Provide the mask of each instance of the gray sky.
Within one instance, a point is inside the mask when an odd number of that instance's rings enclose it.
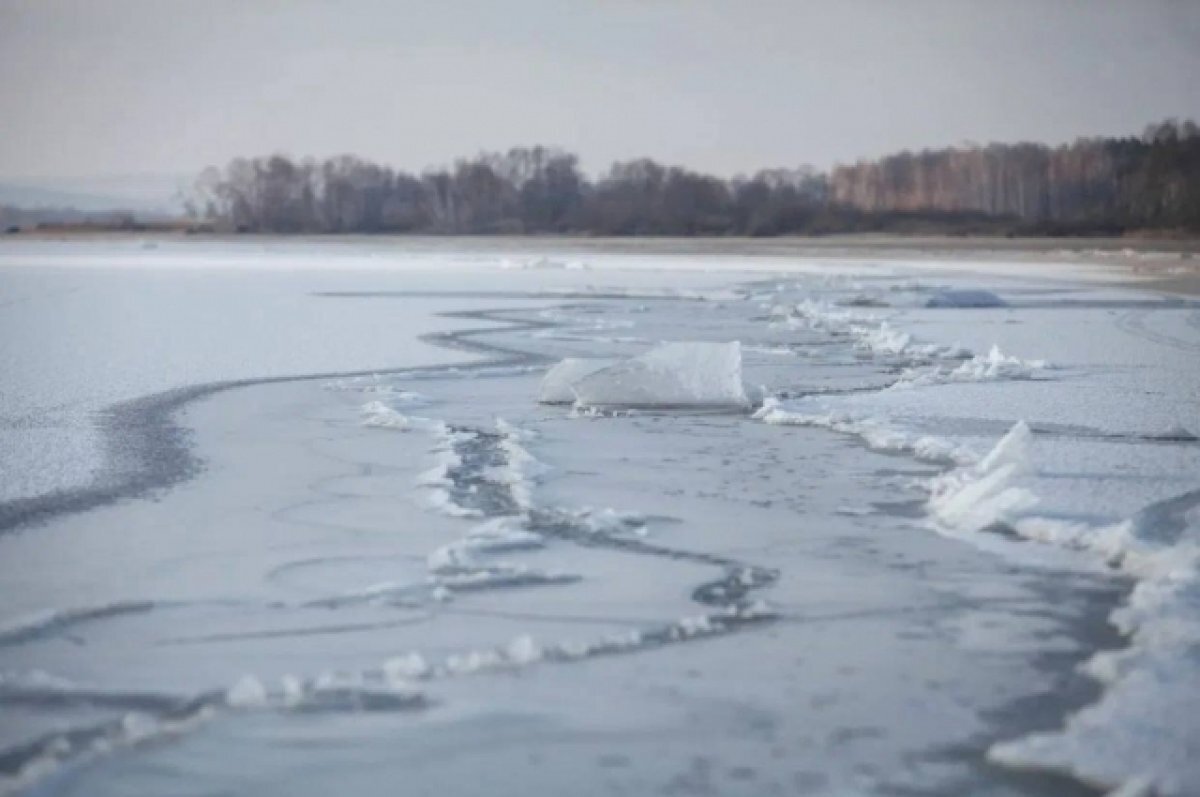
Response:
[[[1200,1],[945,0],[792,0],[431,0],[427,2],[184,0],[0,0],[0,177],[190,172],[235,156],[275,152],[321,156],[350,152],[414,171],[485,150],[541,142],[575,150],[593,173],[615,160],[642,155],[727,175],[767,166],[809,163],[822,167],[901,149],[991,140],[1066,141],[1078,135],[1131,133],[1164,116],[1200,117]]]

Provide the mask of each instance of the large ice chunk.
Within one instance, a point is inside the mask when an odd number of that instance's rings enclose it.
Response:
[[[930,297],[926,303],[926,307],[935,308],[981,308],[1004,307],[1007,303],[993,292],[980,289],[961,289],[959,290],[943,290]]]
[[[738,341],[727,343],[697,342],[677,342],[663,344],[637,357],[623,361],[588,375],[574,384],[574,391],[578,404],[585,406],[664,407],[746,407],[750,403],[744,389],[741,374],[741,349]]]
[[[929,507],[936,520],[947,530],[961,532],[976,532],[998,523],[1011,523],[1015,517],[1037,503],[1037,498],[1031,491],[1013,484],[1030,470],[1030,452],[1032,431],[1024,421],[1019,421],[1010,430],[978,464],[941,474],[932,481]]]
[[[574,384],[593,373],[614,364],[618,360],[605,358],[566,358],[551,368],[544,377],[541,384],[538,401],[545,404],[568,404],[575,402]]]

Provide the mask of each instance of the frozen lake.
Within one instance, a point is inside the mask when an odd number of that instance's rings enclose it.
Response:
[[[0,251],[0,792],[64,795],[355,794],[942,794],[946,795],[1195,794],[1200,786],[1200,302],[1146,291],[1101,267],[945,257],[801,258],[780,245],[725,247],[464,241],[250,241],[3,242]]]

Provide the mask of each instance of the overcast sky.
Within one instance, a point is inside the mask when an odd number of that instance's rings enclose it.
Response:
[[[0,0],[0,177],[190,172],[241,155],[275,153],[322,156],[349,152],[415,171],[485,150],[541,142],[579,152],[588,171],[603,170],[612,160],[643,156],[727,175],[771,165],[830,165],[901,149],[995,140],[1065,141],[1082,134],[1128,134],[1167,116],[1200,117],[1200,0],[1105,2],[1101,0],[813,0],[430,0],[426,2],[249,0]]]

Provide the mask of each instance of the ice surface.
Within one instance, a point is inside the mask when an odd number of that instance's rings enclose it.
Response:
[[[1200,594],[1197,562],[1200,516],[1179,507],[1200,503],[1193,474],[1200,473],[1200,460],[1185,447],[1142,452],[1133,442],[1189,444],[1198,412],[1182,400],[1200,373],[1181,359],[1197,349],[1182,324],[1167,325],[1168,313],[1117,310],[1117,326],[1160,347],[1134,356],[1140,346],[1112,335],[1102,312],[1065,311],[1081,321],[1066,323],[1061,307],[995,316],[993,322],[964,325],[959,317],[940,322],[911,309],[880,322],[828,304],[807,300],[795,306],[790,317],[835,339],[845,337],[877,359],[908,358],[910,366],[888,390],[768,401],[756,417],[770,424],[818,426],[857,435],[874,448],[906,452],[925,459],[953,459],[959,465],[930,481],[928,509],[936,528],[1001,552],[999,531],[1058,549],[1085,552],[1139,580],[1126,606],[1113,613],[1113,623],[1130,638],[1131,648],[1095,656],[1086,670],[1107,685],[1100,702],[1070,718],[1061,732],[1042,733],[993,747],[990,757],[1009,766],[1058,769],[1095,783],[1139,793],[1192,794],[1200,780],[1188,739],[1196,739],[1197,691],[1185,684],[1200,682]],[[903,315],[920,321],[923,336],[992,340],[985,352],[953,364],[938,343],[917,343],[901,321]],[[996,306],[990,293],[939,291],[927,305],[938,308]],[[1052,369],[1045,359],[1007,355],[996,340],[1027,350],[1035,346],[1072,365],[1087,365],[1087,376]],[[988,450],[981,430],[1022,415],[1037,419],[1048,438],[1037,443],[1030,424],[1019,422]],[[1134,400],[1132,384],[1149,377],[1147,361],[1177,360],[1173,371],[1154,371],[1157,389]],[[1161,489],[1135,488],[1124,474],[1158,472]],[[1107,448],[1083,444],[1088,438],[1113,440]],[[1195,330],[1200,312],[1181,318]],[[1114,305],[1129,298],[1097,297]],[[1123,504],[1133,516],[1108,509]],[[1010,551],[1027,556],[1030,545]]]
[[[597,371],[575,383],[574,389],[578,403],[582,406],[615,407],[748,407],[749,403],[742,381],[740,342],[729,343],[677,342],[663,344],[637,357]]]
[[[993,760],[1018,767],[1047,767],[1070,771],[1087,780],[1124,788],[1131,793],[1148,793],[1174,797],[1192,794],[1200,778],[1200,763],[1195,756],[1194,741],[1200,733],[1200,645],[1200,497],[1199,488],[1151,508],[1124,522],[1104,526],[1033,516],[1014,523],[1015,532],[1029,540],[1090,551],[1139,581],[1125,605],[1114,612],[1111,621],[1132,640],[1129,649],[1099,652],[1086,665],[1087,672],[1107,687],[1100,701],[1068,719],[1063,731],[1037,734],[994,746],[988,753]]]
[[[195,791],[379,795],[398,782],[427,793],[570,793],[704,791],[712,793],[1019,794],[1025,782],[979,764],[981,740],[1002,739],[989,756],[1006,766],[1055,769],[1104,786],[1196,794],[1197,528],[1199,306],[1080,282],[1080,270],[945,261],[824,264],[787,255],[633,254],[570,251],[567,243],[498,255],[490,242],[287,243],[258,239],[230,245],[164,243],[151,253],[107,244],[79,248],[120,269],[23,269],[9,262],[0,322],[0,370],[16,388],[0,397],[3,492],[74,483],[55,476],[80,428],[107,425],[109,402],[196,382],[309,372],[312,382],[236,386],[168,412],[205,466],[152,501],[127,499],[0,537],[0,748],[35,753],[12,771],[66,797]],[[695,341],[719,349],[743,341],[738,370],[699,356],[634,370],[636,389],[694,394],[690,381],[745,402],[744,382],[770,385],[755,423],[740,413],[650,413],[588,405],[570,415],[531,403],[546,363],[604,359],[621,374],[652,341]],[[110,474],[130,466],[127,433],[163,417],[144,413],[112,426]],[[1006,298],[1002,311],[926,305],[930,297],[978,290]],[[170,712],[214,700],[210,732],[192,735]],[[1121,602],[1112,619],[1125,643],[1098,653],[1095,620]],[[132,356],[138,341],[154,341],[145,371],[96,366]],[[1076,664],[1104,689],[1082,712]],[[206,337],[225,300],[236,311],[214,340]],[[963,760],[935,755],[966,739],[977,746]],[[147,338],[145,329],[175,322],[177,337]],[[32,249],[25,265],[70,265]],[[337,722],[312,724],[297,713],[338,712]],[[216,262],[243,270],[228,280],[207,271]],[[423,704],[422,718],[378,716]],[[425,332],[457,353],[416,343]],[[1036,719],[1012,709],[1038,700]]]

